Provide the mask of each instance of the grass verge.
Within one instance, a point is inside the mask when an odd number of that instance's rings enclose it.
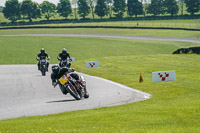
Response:
[[[0,37],[0,64],[31,64],[36,63],[35,57],[41,47],[45,48],[52,58],[51,63],[57,63],[56,58],[57,55],[63,47],[67,47],[72,56],[76,58],[76,61],[73,65],[77,70],[88,74],[100,76],[149,93],[154,96],[150,99],[145,101],[119,106],[80,111],[76,111],[44,116],[24,117],[16,119],[4,120],[0,121],[0,132],[20,132],[59,132],[63,133],[70,132],[109,132],[113,132],[117,133],[126,132],[147,132],[152,133],[159,132],[177,132],[181,133],[186,132],[199,132],[200,128],[198,123],[200,119],[200,98],[200,79],[198,75],[200,72],[199,55],[172,55],[171,53],[178,48],[183,47],[198,46],[197,44],[185,42],[157,41],[134,40],[124,39],[92,38],[82,38],[70,37],[72,38],[60,37]],[[177,74],[177,81],[160,83],[152,83],[151,77],[151,73],[155,71],[162,71],[164,70],[176,70]],[[85,69],[85,62],[90,60],[100,60],[100,67],[93,69]],[[139,83],[139,72],[143,72],[144,83]]]

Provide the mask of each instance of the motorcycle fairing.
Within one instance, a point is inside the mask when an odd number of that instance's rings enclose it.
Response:
[[[63,85],[64,85],[68,82],[68,78],[64,75],[59,79],[59,82]]]

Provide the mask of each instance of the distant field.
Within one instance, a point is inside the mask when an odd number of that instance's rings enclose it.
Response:
[[[46,24],[44,25],[55,26],[115,26],[132,27],[157,27],[174,28],[187,28],[196,29],[200,29],[200,19],[187,19],[185,20],[183,19],[179,20],[149,20],[131,21],[127,21],[109,22],[96,22],[78,23],[74,23],[56,24]]]
[[[104,34],[104,35],[106,34],[111,35],[109,34],[122,35],[127,35],[144,36],[149,36],[168,37],[177,37],[196,38],[200,38],[200,33],[199,31],[195,31],[177,30],[154,30],[136,29],[112,29],[94,28],[63,28],[51,29],[47,28],[49,29],[26,29],[8,30],[0,30],[0,35],[6,35],[13,34],[11,35],[18,34]]]
[[[72,56],[76,58],[76,62],[71,65],[78,71],[112,80],[126,85],[152,94],[152,98],[148,100],[131,104],[113,107],[109,107],[89,110],[69,112],[45,116],[25,117],[14,119],[0,121],[0,133],[13,132],[17,133],[28,132],[55,132],[64,133],[68,132],[93,133],[97,133],[101,132],[108,133],[112,132],[119,133],[124,132],[137,133],[146,132],[151,133],[160,132],[158,133],[167,132],[183,133],[190,132],[196,132],[200,131],[199,122],[200,106],[200,85],[200,79],[198,75],[200,72],[199,55],[192,54],[186,55],[171,55],[172,52],[181,47],[199,46],[199,44],[184,42],[158,41],[120,39],[98,38],[64,37],[0,37],[0,64],[36,64],[35,56],[39,51],[41,47],[44,47],[51,57],[50,63],[58,63],[56,57],[58,53],[64,47],[66,47]],[[161,83],[152,83],[151,73],[155,71],[164,71],[167,70],[176,70],[177,76],[177,81]],[[90,69],[85,68],[85,61],[96,60],[100,61],[100,68]],[[139,83],[139,75],[141,71],[143,75],[144,83]]]
[[[0,13],[0,22],[11,22],[3,16],[3,13]]]
[[[37,26],[111,26],[128,27],[154,27],[175,28],[179,28],[196,29],[200,29],[200,19],[178,19],[176,20],[151,20],[127,21],[121,21],[103,22],[94,22],[76,23],[62,23],[52,24],[48,24],[48,22],[44,22],[43,24],[39,24],[31,25],[32,27]],[[26,26],[30,27],[30,25],[19,25],[17,26],[28,27]],[[1,27],[6,27],[4,26],[0,26]]]
[[[131,21],[121,21],[103,22],[96,22],[78,23],[59,23],[59,22],[56,24],[48,24],[48,22],[44,22],[44,24],[40,25],[34,24],[34,26],[54,26],[115,26],[132,27],[157,27],[174,28],[183,28],[196,29],[200,29],[200,19],[172,19],[168,20],[143,20],[135,21],[137,20]],[[0,22],[8,22],[10,21],[4,18],[2,13],[0,13]],[[62,17],[61,17],[57,14],[56,16],[51,18],[51,20],[60,19],[66,19]],[[44,18],[43,18],[41,19],[33,19],[33,21],[38,22],[36,21],[45,20]],[[68,19],[74,19],[71,15]],[[27,22],[29,21],[27,20],[22,20]],[[22,21],[21,19],[20,21]],[[19,24],[18,26],[20,26]],[[29,24],[28,26],[30,26]],[[2,27],[1,25],[0,27]],[[3,27],[5,27],[4,25]]]
[[[48,24],[48,22],[44,22],[43,24],[39,24],[31,25],[32,26],[111,26],[128,27],[156,27],[173,28],[181,28],[196,29],[200,29],[200,19],[186,19],[181,20],[149,20],[131,21],[122,21],[104,22],[94,22],[76,23],[62,23],[52,24]],[[30,25],[16,25],[18,26],[22,26],[24,27],[29,26],[30,28]],[[0,26],[1,27],[6,27],[4,26]]]

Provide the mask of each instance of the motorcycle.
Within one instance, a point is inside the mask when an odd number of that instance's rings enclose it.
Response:
[[[42,76],[45,76],[48,68],[47,67],[47,61],[45,59],[41,59],[43,60],[40,60],[40,70],[42,74]]]
[[[61,60],[60,67],[66,67],[70,68],[72,60],[70,59],[67,60],[66,58],[65,60]]]
[[[81,83],[80,83],[71,76],[73,75],[70,75],[69,73],[64,75],[58,80],[57,84],[59,84],[59,86],[63,94],[71,93],[69,94],[74,97],[77,100],[79,100],[83,98],[84,96],[84,98],[88,98],[89,96],[89,95],[86,91],[86,83],[83,76],[80,76],[81,80]]]

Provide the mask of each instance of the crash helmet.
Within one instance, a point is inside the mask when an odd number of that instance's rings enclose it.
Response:
[[[43,48],[39,51],[41,51],[41,53],[45,53],[45,49]]]
[[[66,48],[63,48],[62,50],[62,54],[66,54],[67,52]]]
[[[57,65],[53,65],[52,68],[52,72],[56,74],[58,74],[60,70],[60,69],[59,65],[55,64]]]

